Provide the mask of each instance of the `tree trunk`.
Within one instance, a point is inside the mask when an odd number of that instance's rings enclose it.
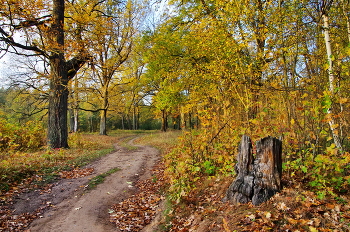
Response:
[[[53,148],[68,148],[68,128],[67,123],[68,99],[68,95],[69,95],[67,86],[68,82],[68,78],[63,78],[65,73],[64,68],[64,62],[60,59],[51,60],[51,71],[54,76],[53,77],[50,82],[49,106],[48,121],[48,144]]]
[[[331,42],[329,34],[329,29],[328,16],[325,14],[322,15],[323,19],[324,25],[323,29],[326,48],[329,67],[328,66],[329,84],[329,89],[331,96],[329,97],[333,98],[335,93],[334,86],[335,78],[333,68],[333,64],[332,55],[333,57],[331,46]],[[337,125],[335,122],[333,114],[332,105],[328,108],[327,112],[328,116],[328,121],[332,134],[334,142],[338,149],[342,150],[342,146],[340,138],[338,134]]]
[[[74,90],[73,101],[73,132],[78,132],[79,126],[79,102],[78,85],[78,79],[76,76],[75,80],[74,85],[75,92]]]
[[[250,138],[245,135],[242,138],[239,148],[239,152],[237,156],[237,162],[235,169],[237,176],[229,188],[223,201],[231,201],[235,203],[247,203],[251,200],[254,205],[259,205],[266,201],[276,193],[281,190],[282,160],[282,142],[276,138],[270,137],[263,138],[257,142],[256,147],[257,153],[255,159],[252,153],[252,144]]]
[[[70,128],[70,132],[78,132],[79,125],[79,118],[78,103],[77,96],[72,96],[72,94],[71,93],[71,97],[70,102],[71,100],[69,112],[70,118],[70,124],[69,122]]]
[[[78,109],[74,109],[74,126],[73,130],[74,132],[78,132],[79,126],[79,113]]]
[[[91,134],[93,131],[93,116],[92,116],[90,117],[89,118],[89,128],[90,126],[89,130]]]
[[[133,122],[133,126],[132,124],[133,128],[131,129],[136,130],[137,127],[136,122],[136,108],[134,104],[133,106],[133,120],[132,118]]]
[[[137,114],[136,127],[137,131],[140,127],[140,121],[141,113],[139,109],[137,109]]]
[[[48,131],[48,144],[53,148],[68,148],[68,128],[67,123],[68,93],[68,77],[64,55],[64,32],[63,28],[64,24],[64,0],[53,0],[52,25],[52,37],[53,47],[58,48],[51,52],[50,63],[51,72],[49,100]]]
[[[165,110],[162,110],[162,122],[161,131],[166,132],[167,130],[167,123],[168,125],[167,120],[167,115]]]
[[[102,109],[100,115],[100,135],[107,135],[106,128],[107,108],[108,110],[108,85],[107,85],[103,93],[102,105]]]
[[[123,130],[125,130],[124,119],[124,114],[121,115],[122,131]]]
[[[254,183],[254,189],[253,193],[252,202],[254,205],[258,205],[266,201],[276,193],[282,189],[281,183],[282,171],[282,142],[275,138],[269,136],[260,140],[256,144],[256,149],[257,153],[255,159],[253,167]]]
[[[70,118],[70,132],[78,132],[79,126],[79,120],[78,113],[78,109],[74,109],[74,108],[69,110]]]
[[[70,132],[74,132],[74,111],[72,107],[73,107],[72,104],[70,110],[69,108],[69,112],[70,118],[69,116],[70,122],[69,121],[70,128]]]
[[[127,128],[128,130],[132,130],[132,121],[130,117],[130,115],[128,112],[127,117]]]
[[[254,177],[252,173],[253,168],[252,166],[253,164],[252,147],[251,139],[247,136],[243,135],[241,142],[238,149],[237,162],[235,166],[235,172],[238,174],[235,180],[230,186],[224,199],[225,201],[227,200],[231,201],[235,203],[248,203],[251,199],[253,195],[253,183]]]
[[[106,122],[107,110],[103,110],[101,111],[100,120],[100,135],[107,135],[106,128]]]

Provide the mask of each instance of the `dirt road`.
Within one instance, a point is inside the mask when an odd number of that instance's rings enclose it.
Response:
[[[46,204],[53,205],[42,216],[34,221],[29,228],[31,232],[39,231],[52,232],[70,231],[79,232],[119,231],[108,221],[109,217],[108,211],[112,204],[118,203],[127,198],[135,192],[135,187],[132,185],[139,179],[143,180],[150,177],[150,170],[157,161],[159,157],[158,151],[154,148],[146,146],[141,146],[133,145],[134,138],[128,143],[138,148],[131,151],[116,145],[116,152],[110,154],[88,165],[87,168],[94,167],[94,174],[86,177],[74,179],[69,179],[62,180],[55,184],[50,193],[41,194],[33,192],[23,196],[16,202],[16,209],[19,213],[38,206],[38,204]],[[114,168],[122,169],[107,177],[103,183],[98,185],[96,188],[87,192],[83,189],[88,183],[89,179],[99,174],[106,172]]]

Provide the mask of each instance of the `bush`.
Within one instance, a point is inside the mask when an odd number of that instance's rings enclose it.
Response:
[[[4,151],[10,150],[21,151],[32,150],[36,150],[41,147],[45,145],[45,132],[43,128],[39,122],[30,121],[22,125],[10,123],[4,119],[0,119],[0,149]]]
[[[326,148],[325,154],[314,155],[310,152],[306,151],[304,157],[301,157],[292,161],[288,161],[284,163],[284,169],[291,179],[299,180],[307,185],[311,190],[315,191],[319,198],[321,199],[328,195],[336,197],[340,194],[350,190],[350,154],[346,152],[347,153],[340,154],[333,143],[332,145]]]
[[[211,178],[214,176],[227,175],[231,175],[234,173],[234,169],[236,145],[237,143],[232,136],[228,136],[228,133],[223,134],[219,139],[212,139],[213,137],[202,130],[194,130],[190,132],[184,132],[183,136],[180,137],[178,146],[165,156],[165,163],[166,167],[165,174],[170,183],[169,194],[170,199],[177,202],[181,201],[182,198],[187,196],[195,187],[202,178]]]

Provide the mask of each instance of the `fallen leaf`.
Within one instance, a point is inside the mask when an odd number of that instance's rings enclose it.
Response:
[[[231,230],[230,230],[226,219],[224,217],[223,219],[223,226],[226,232],[231,232]]]

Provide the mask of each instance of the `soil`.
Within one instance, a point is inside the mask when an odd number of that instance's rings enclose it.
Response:
[[[45,193],[38,191],[34,191],[20,195],[14,205],[15,210],[17,214],[35,212],[38,208],[42,208],[49,205],[48,209],[37,219],[32,222],[28,231],[32,232],[39,231],[68,231],[81,232],[120,231],[109,220],[109,210],[112,205],[122,201],[129,197],[137,191],[133,184],[137,181],[146,179],[151,177],[150,171],[159,159],[159,153],[157,149],[147,146],[134,145],[133,142],[136,138],[128,142],[129,145],[135,146],[138,148],[130,150],[115,144],[116,151],[90,164],[83,168],[93,168],[94,171],[92,175],[80,178],[72,179],[63,179],[53,184],[51,190]],[[91,178],[98,175],[115,168],[121,169],[107,177],[105,181],[92,190],[87,191],[86,186]]]

